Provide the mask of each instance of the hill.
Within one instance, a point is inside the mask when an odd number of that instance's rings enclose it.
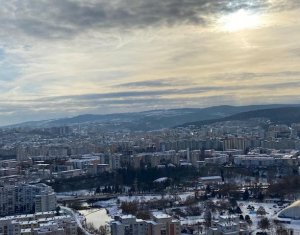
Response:
[[[272,105],[261,105],[239,106],[229,106],[227,105],[204,108],[184,108],[180,109],[158,110],[130,113],[104,114],[86,114],[68,118],[64,118],[53,120],[48,120],[28,122],[10,126],[10,128],[19,127],[41,128],[59,126],[66,126],[80,124],[87,124],[96,123],[101,125],[104,129],[111,130],[120,130],[124,129],[133,130],[155,130],[164,128],[168,128],[176,126],[184,125],[184,123],[198,123],[202,121],[217,120],[222,120],[227,117],[240,113],[256,110],[260,110],[283,107],[290,107],[293,105],[281,105],[276,104]]]
[[[255,110],[240,113],[229,116],[223,118],[217,119],[204,120],[195,122],[186,123],[181,126],[195,125],[198,126],[205,125],[222,122],[229,121],[238,121],[247,120],[253,118],[265,118],[269,119],[272,123],[278,124],[283,123],[288,124],[300,122],[300,106],[295,106],[297,107],[284,107],[267,109]]]

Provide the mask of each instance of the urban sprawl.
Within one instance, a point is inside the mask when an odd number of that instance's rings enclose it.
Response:
[[[132,131],[124,129],[112,131],[107,130],[100,123],[91,123],[52,127],[19,127],[1,128],[0,133],[0,235],[77,235],[81,234],[144,235],[171,235],[190,234],[227,235],[270,234],[293,235],[300,234],[300,154],[300,124],[275,124],[264,118],[256,118],[243,121],[228,121],[198,126],[193,125],[150,131]]]

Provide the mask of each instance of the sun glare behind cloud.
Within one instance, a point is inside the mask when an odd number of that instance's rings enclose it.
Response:
[[[235,12],[221,17],[218,22],[220,26],[223,31],[233,32],[248,29],[258,28],[258,27],[262,26],[262,19],[260,15],[259,14],[250,12],[243,9],[242,9]]]

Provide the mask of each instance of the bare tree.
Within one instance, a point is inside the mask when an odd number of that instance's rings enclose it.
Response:
[[[107,235],[108,234],[107,230],[105,226],[100,226],[99,229],[99,235]]]
[[[211,225],[212,217],[212,214],[210,210],[208,209],[207,208],[204,214],[205,225],[208,229]]]

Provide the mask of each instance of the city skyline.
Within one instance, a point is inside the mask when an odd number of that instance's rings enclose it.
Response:
[[[4,125],[26,121],[72,116],[88,113],[95,113],[99,114],[188,107],[205,107],[224,104],[238,105],[284,103],[299,103],[300,61],[299,25],[297,19],[300,8],[300,3],[295,0],[284,1],[278,0],[263,1],[259,0],[234,1],[216,0],[181,1],[177,0],[153,1],[118,0],[112,1],[82,0],[68,0],[40,1],[26,0],[21,2],[0,0],[1,5],[0,14],[0,124]]]

